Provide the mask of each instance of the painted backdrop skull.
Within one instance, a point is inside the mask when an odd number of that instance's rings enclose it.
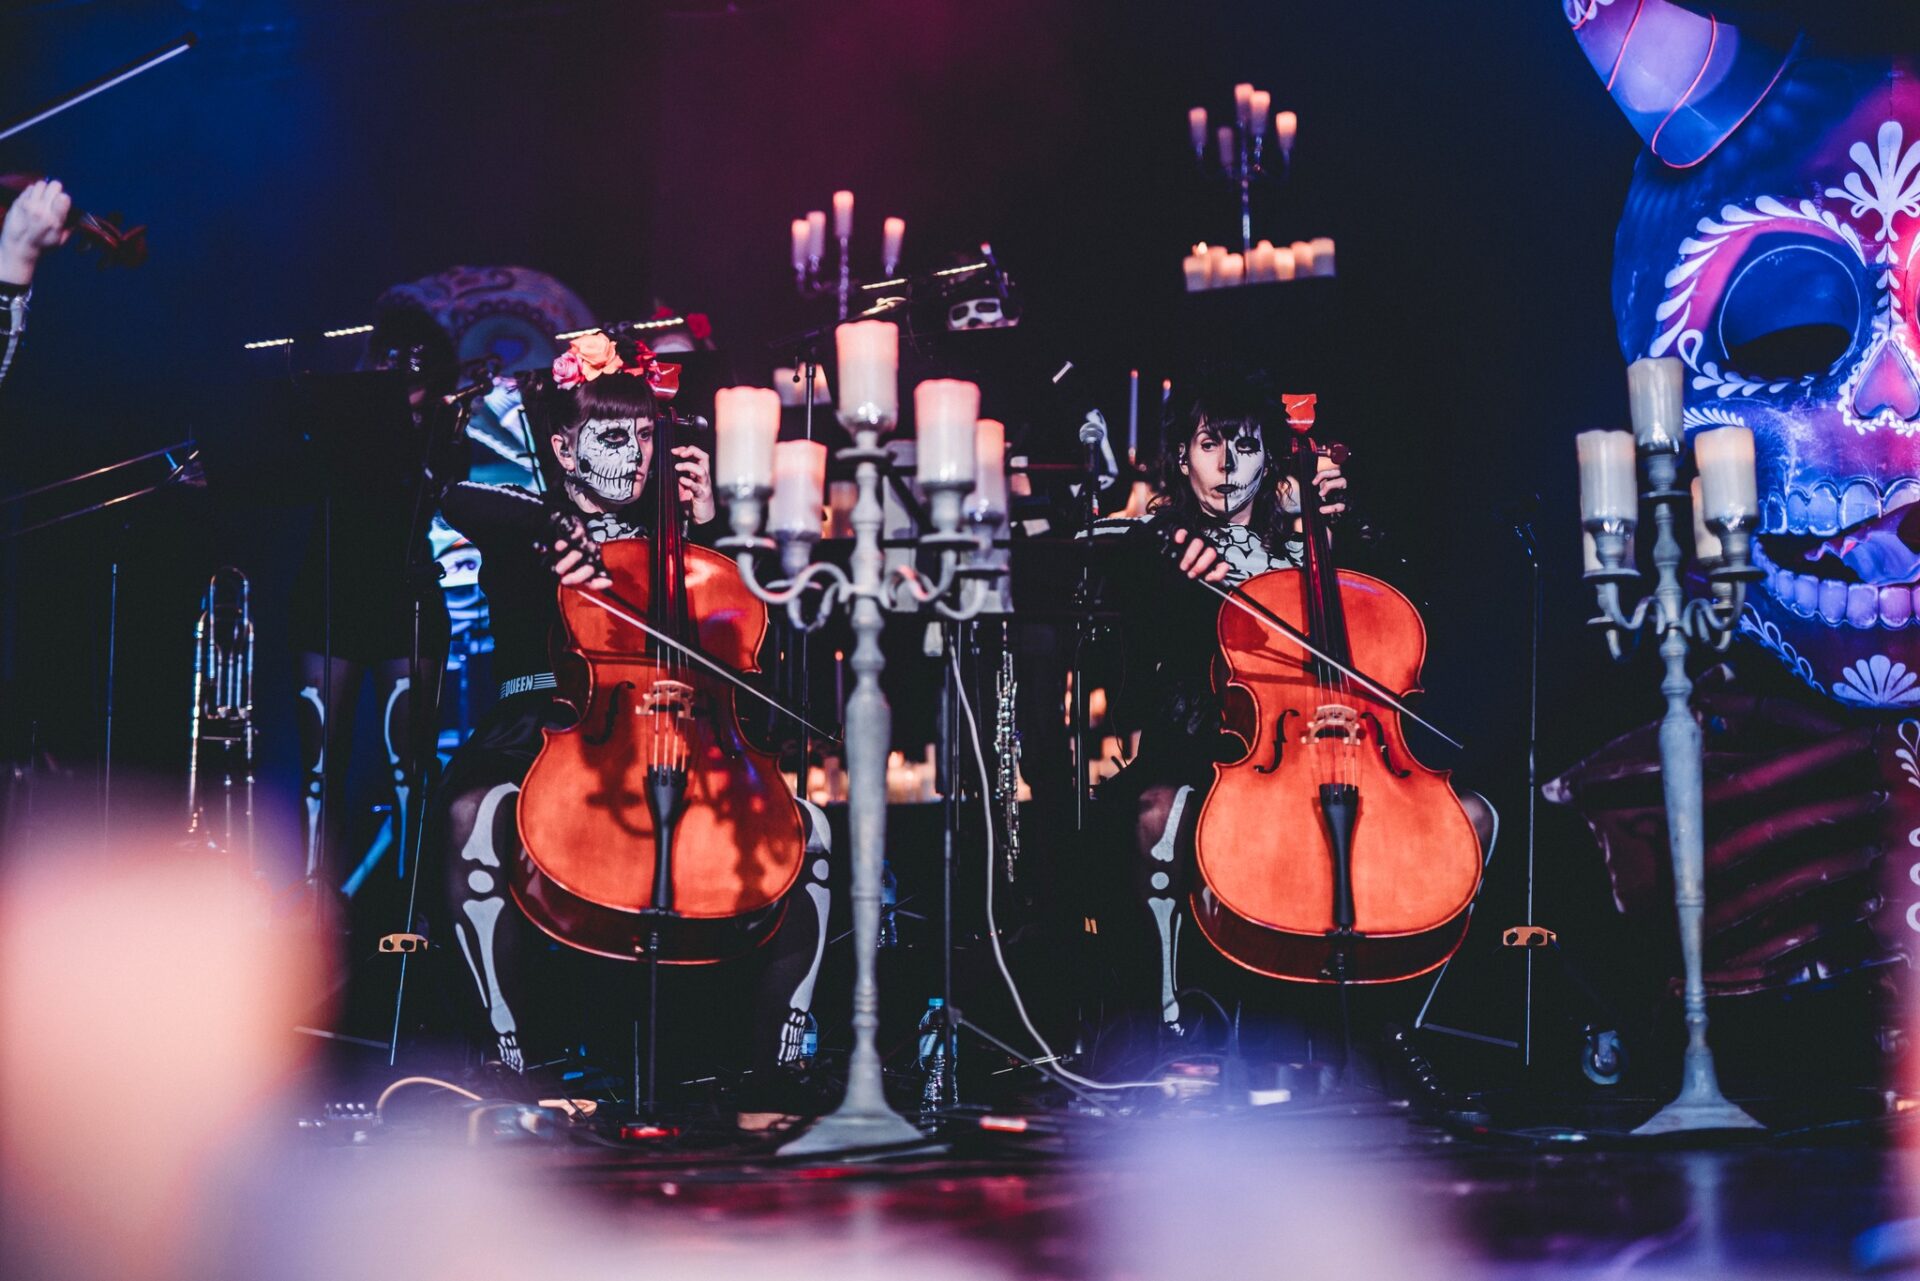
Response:
[[[1760,40],[1712,11],[1711,0],[1561,0],[1578,42],[1644,141],[1617,235],[1613,297],[1623,357],[1675,356],[1686,362],[1688,431],[1741,423],[1755,432],[1762,517],[1757,556],[1769,576],[1748,595],[1738,676],[1718,671],[1702,683],[1697,702],[1708,737],[1708,985],[1720,994],[1775,989],[1905,959],[1920,911],[1908,876],[1920,827],[1920,720],[1920,634],[1913,593],[1920,580],[1920,262],[1920,86],[1908,58],[1827,57],[1807,38]],[[1662,941],[1672,934],[1671,889],[1652,726],[1616,741],[1547,786],[1548,798],[1578,807],[1604,846],[1617,903]]]

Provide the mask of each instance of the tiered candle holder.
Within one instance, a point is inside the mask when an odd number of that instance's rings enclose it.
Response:
[[[1298,125],[1296,113],[1286,110],[1270,117],[1279,163],[1269,166],[1267,140],[1271,95],[1244,82],[1235,86],[1235,123],[1219,126],[1214,139],[1219,168],[1216,172],[1208,166],[1208,116],[1205,107],[1195,107],[1189,110],[1190,135],[1196,162],[1205,170],[1218,173],[1236,190],[1240,207],[1241,254],[1250,255],[1255,245],[1252,232],[1252,187],[1259,181],[1279,181],[1287,172]]]
[[[857,678],[844,710],[856,968],[853,1001],[854,1046],[846,1096],[840,1105],[782,1151],[816,1153],[915,1141],[921,1133],[886,1104],[877,1048],[878,1006],[876,964],[887,809],[886,777],[892,713],[879,681],[885,663],[879,641],[886,612],[930,609],[948,620],[971,620],[993,601],[992,585],[1006,570],[992,558],[994,536],[1006,517],[1004,439],[999,423],[978,419],[979,389],[972,383],[935,379],[916,387],[917,479],[929,497],[930,530],[919,539],[919,548],[939,554],[937,577],[929,582],[909,564],[886,569],[881,544],[881,477],[889,457],[880,440],[898,422],[898,328],[884,321],[859,321],[838,327],[839,418],[855,439],[838,457],[855,465],[858,495],[851,518],[855,542],[848,572],[811,556],[821,525],[826,447],[801,440],[775,445],[779,401],[771,390],[727,389],[716,400],[715,490],[729,500],[732,534],[717,545],[733,554],[749,590],[805,631],[818,630],[845,604],[856,640],[850,662]],[[783,578],[761,583],[755,553],[777,552]],[[763,516],[774,537],[762,535]]]
[[[855,283],[852,274],[850,245],[852,233],[854,197],[852,191],[842,190],[833,193],[833,227],[837,250],[837,268],[831,277],[824,270],[827,239],[827,213],[819,209],[791,222],[791,263],[795,276],[796,291],[803,297],[836,296],[838,320],[848,320]],[[891,277],[898,268],[906,228],[902,218],[888,217],[883,224],[882,274]]]
[[[1757,511],[1752,434],[1742,426],[1700,432],[1693,443],[1699,475],[1691,493],[1677,485],[1682,439],[1682,406],[1685,366],[1675,358],[1638,360],[1628,371],[1634,433],[1595,430],[1578,436],[1587,581],[1593,582],[1601,614],[1591,622],[1605,631],[1610,653],[1619,662],[1631,653],[1624,640],[1645,631],[1659,638],[1666,706],[1658,737],[1684,972],[1683,999],[1688,1036],[1680,1094],[1634,1132],[1647,1135],[1684,1131],[1761,1128],[1757,1121],[1722,1095],[1709,1042],[1702,945],[1705,893],[1702,737],[1692,709],[1686,659],[1693,644],[1724,652],[1737,630],[1747,584],[1763,577],[1750,558]],[[1638,578],[1633,541],[1639,508],[1651,504],[1656,534],[1651,556],[1657,577],[1653,590],[1626,613],[1622,590]],[[1692,503],[1697,559],[1711,586],[1708,597],[1687,599],[1681,575],[1684,554],[1677,533],[1687,504]]]

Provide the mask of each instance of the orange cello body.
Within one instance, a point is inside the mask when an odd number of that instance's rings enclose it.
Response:
[[[1217,630],[1232,683],[1225,692],[1230,718],[1251,746],[1243,760],[1215,766],[1216,780],[1201,810],[1195,839],[1200,883],[1190,904],[1202,933],[1231,961],[1265,975],[1293,981],[1380,983],[1410,978],[1440,966],[1460,946],[1481,872],[1480,839],[1445,774],[1414,761],[1392,706],[1333,674],[1292,642],[1234,605],[1223,605]],[[1383,581],[1351,571],[1333,572],[1324,527],[1308,533],[1308,567],[1267,572],[1244,583],[1237,593],[1265,607],[1334,656],[1395,692],[1417,690],[1426,642],[1424,623],[1411,602]],[[1350,830],[1341,842],[1323,786],[1352,787],[1342,802]]]
[[[753,950],[773,935],[805,857],[803,817],[774,757],[752,746],[740,731],[732,687],[595,606],[574,589],[560,588],[562,619],[587,675],[583,717],[573,727],[550,731],[526,778],[517,809],[522,851],[510,884],[529,919],[554,938],[584,951],[630,960],[645,959],[649,941],[657,936],[662,962],[712,963]],[[686,546],[665,565],[668,595],[678,594],[692,645],[736,671],[753,671],[767,624],[766,608],[748,591],[731,559],[702,547]],[[648,800],[648,771],[663,733],[677,735],[677,758],[685,763],[684,805],[671,825],[670,916],[656,911],[656,825]],[[601,552],[615,593],[662,621],[653,555],[657,538],[604,543]]]

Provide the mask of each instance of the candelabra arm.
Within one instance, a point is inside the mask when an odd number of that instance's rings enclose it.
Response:
[[[894,566],[891,579],[886,587],[890,607],[899,607],[910,601],[916,605],[936,604],[950,592],[958,576],[959,558],[953,552],[943,552],[940,557],[939,579],[931,583],[911,563]]]
[[[765,585],[758,578],[752,551],[727,547],[736,540],[728,539],[721,542],[722,549],[735,550],[735,562],[749,591],[758,599],[772,607],[784,607],[790,620],[797,628],[809,633],[816,631],[830,618],[840,598],[851,591],[851,581],[838,566],[825,561],[811,563],[799,573],[783,581]],[[811,618],[807,617],[805,593],[823,579],[824,583]]]
[[[1648,615],[1655,605],[1655,596],[1644,597],[1639,601],[1630,615],[1624,612],[1620,600],[1620,584],[1614,581],[1604,581],[1596,584],[1596,597],[1602,616],[1592,621],[1608,628],[1610,644],[1616,658],[1622,657],[1615,633],[1638,633],[1646,624]]]
[[[935,602],[934,607],[941,616],[951,621],[964,622],[977,618],[994,596],[989,579],[975,577],[966,579],[958,604],[950,604],[943,599]]]

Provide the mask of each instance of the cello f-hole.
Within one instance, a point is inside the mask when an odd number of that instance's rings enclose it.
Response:
[[[602,729],[596,733],[585,736],[584,741],[591,746],[603,746],[611,739],[621,711],[625,695],[635,687],[632,681],[622,681],[610,692],[605,720]]]
[[[1270,774],[1279,768],[1284,759],[1287,738],[1286,731],[1287,720],[1297,714],[1297,709],[1286,709],[1279,718],[1274,735],[1274,748],[1271,762],[1267,765],[1254,767],[1257,773]]]

